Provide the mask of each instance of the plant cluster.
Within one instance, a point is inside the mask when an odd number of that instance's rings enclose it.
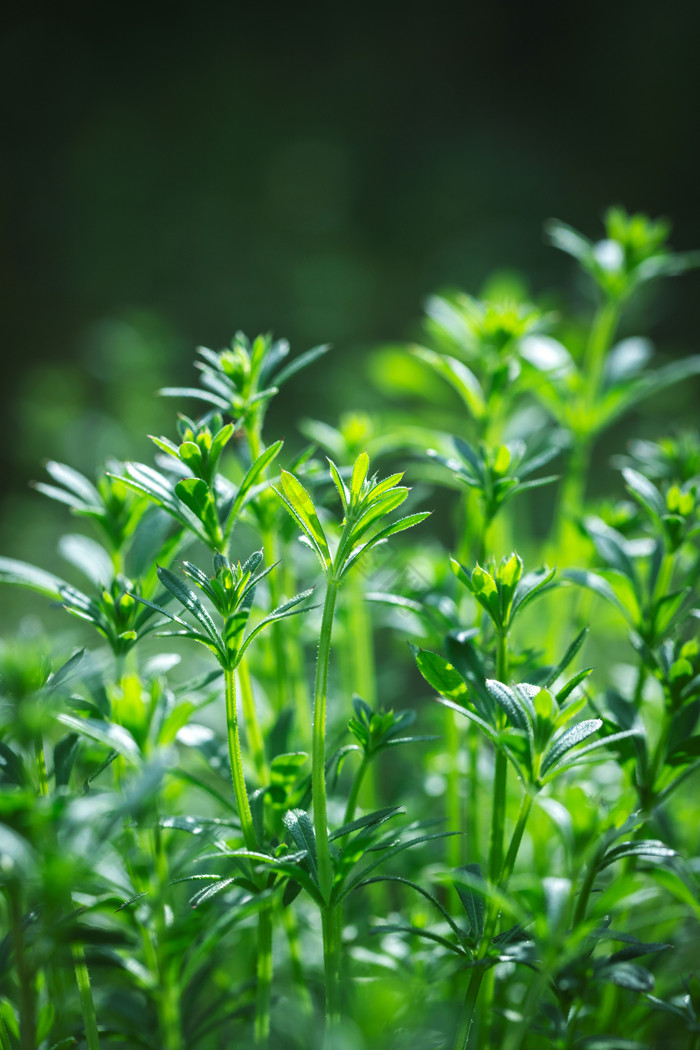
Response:
[[[228,350],[198,350],[199,386],[160,391],[190,406],[170,437],[154,437],[155,463],[113,463],[95,482],[52,460],[37,491],[67,507],[82,529],[61,537],[58,552],[85,579],[82,584],[17,559],[0,557],[0,582],[31,589],[80,621],[77,634],[26,627],[0,647],[0,1049],[121,1046],[214,1050],[236,1044],[289,1050],[403,1050],[408,1048],[610,1050],[700,1046],[697,937],[700,918],[697,783],[700,760],[700,652],[698,627],[700,439],[695,431],[633,442],[614,462],[620,478],[616,503],[587,497],[595,442],[614,422],[654,393],[700,374],[700,356],[652,367],[649,340],[619,334],[629,304],[649,284],[697,265],[697,257],[670,251],[667,225],[611,208],[597,244],[559,222],[547,227],[552,244],[574,257],[597,298],[593,316],[558,318],[524,299],[451,295],[429,299],[423,344],[401,350],[407,373],[395,376],[414,421],[443,382],[442,428],[356,415],[300,424],[312,444],[290,457],[280,439],[268,441],[265,410],[282,385],[326,352],[323,346],[290,359],[287,342],[236,335]],[[393,466],[399,455],[418,484],[409,489]],[[433,530],[431,498],[452,515]],[[542,505],[551,525],[534,530],[531,516]]]

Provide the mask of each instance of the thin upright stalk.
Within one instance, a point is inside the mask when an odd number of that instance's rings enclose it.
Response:
[[[312,751],[312,789],[313,815],[318,863],[319,886],[324,901],[329,902],[332,885],[332,873],[328,832],[325,768],[326,706],[328,674],[333,620],[339,582],[330,578],[327,583],[319,642],[314,695]]]
[[[370,767],[370,760],[368,756],[364,755],[355,775],[348,797],[343,823],[348,824],[352,822],[354,818],[360,790],[366,774]]]
[[[272,942],[272,916],[273,906],[272,902],[268,901],[262,905],[258,914],[256,1015],[255,1016],[254,1035],[255,1047],[267,1046],[270,1032],[270,1010],[273,967]]]
[[[100,1046],[96,1015],[89,974],[86,962],[84,948],[81,943],[77,942],[72,945],[71,950],[75,975],[88,1050],[100,1050]],[[35,742],[35,753],[40,795],[48,798],[49,788],[43,739],[39,736]],[[69,893],[67,903],[69,911],[72,906],[72,901]]]
[[[497,750],[495,756],[492,812],[488,866],[488,878],[492,884],[497,885],[506,869],[504,865],[504,844],[507,791],[507,760],[502,750]],[[483,966],[476,965],[471,972],[464,1005],[455,1043],[454,1050],[463,1050],[474,1045],[474,1027],[478,999],[484,978],[487,978],[484,994],[485,998],[483,1013],[488,1018],[494,992],[493,971],[486,972]],[[508,638],[506,632],[497,634],[496,665],[496,680],[508,684]],[[495,929],[498,917],[498,908],[490,902],[479,951],[480,958],[484,958]],[[517,845],[514,852],[517,856]]]
[[[313,815],[316,845],[319,887],[324,903],[321,908],[325,988],[325,1015],[327,1031],[333,1026],[339,1015],[340,984],[339,975],[341,948],[341,926],[340,905],[331,904],[332,882],[332,870],[328,832],[325,762],[326,705],[328,673],[333,620],[339,582],[329,577],[327,584],[319,642],[315,684],[312,744],[312,787]]]
[[[253,821],[244,777],[237,712],[235,674],[233,668],[227,668],[224,672],[228,747],[233,787],[246,849],[255,850],[257,844]]]
[[[267,784],[269,777],[269,773],[265,756],[263,739],[257,714],[251,680],[246,658],[244,657],[238,665],[238,674],[245,729],[248,743],[258,779],[261,784]]]
[[[13,944],[20,996],[19,1001],[19,1022],[20,1050],[36,1050],[36,1012],[34,979],[25,950],[22,910],[18,890],[13,888],[9,892]]]

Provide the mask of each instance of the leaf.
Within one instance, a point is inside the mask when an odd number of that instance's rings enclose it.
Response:
[[[564,754],[576,746],[599,729],[603,723],[601,719],[589,719],[581,722],[567,730],[557,737],[543,759],[541,767],[541,774],[545,775],[551,767],[557,763]]]
[[[630,841],[622,843],[606,851],[598,866],[600,872],[610,865],[623,858],[636,856],[654,860],[667,860],[677,855],[676,851],[667,846],[663,842],[656,840],[644,840],[640,841]]]
[[[71,774],[79,747],[79,736],[75,733],[70,733],[57,742],[53,751],[55,785],[56,789],[68,786]]]
[[[463,678],[456,668],[443,657],[428,650],[419,650],[414,654],[419,671],[428,683],[441,695],[453,700],[468,699],[468,691]]]
[[[326,537],[312,500],[306,490],[294,475],[282,469],[281,474],[281,481],[284,494],[276,490],[303,530],[311,541],[321,560],[324,569],[331,568],[331,557]]]
[[[478,943],[483,935],[485,905],[483,893],[477,892],[476,887],[479,881],[483,881],[482,870],[479,864],[473,863],[465,865],[458,870],[468,875],[474,880],[472,885],[463,885],[455,884],[455,888],[469,920],[471,935]]]
[[[516,695],[515,691],[502,683],[492,679],[487,679],[486,683],[489,693],[506,714],[510,722],[515,728],[523,730],[531,734],[533,730],[528,712],[521,699]]]
[[[661,493],[652,482],[637,471],[631,468],[625,467],[622,471],[623,476],[629,490],[655,520],[659,522],[667,512],[666,502]]]
[[[97,742],[112,750],[116,751],[134,764],[138,764],[140,753],[139,749],[133,737],[124,727],[111,723],[89,718],[85,719],[63,712],[56,716],[58,721],[73,732]]]
[[[65,559],[77,568],[97,587],[109,587],[114,579],[115,573],[112,561],[103,546],[85,535],[69,534],[61,537],[58,547],[61,554]]]
[[[222,640],[210,615],[196,594],[189,589],[181,580],[166,568],[159,566],[157,571],[159,580],[199,622],[215,645],[222,646]]]
[[[628,611],[619,599],[610,584],[602,576],[587,570],[568,569],[562,573],[562,577],[593,591],[618,609],[629,621],[630,617]]]
[[[85,476],[71,467],[55,461],[49,460],[45,465],[46,471],[53,479],[73,493],[86,505],[97,510],[102,510],[102,502],[98,490]]]
[[[24,586],[44,594],[59,601],[63,601],[63,589],[68,586],[64,581],[52,574],[22,561],[4,557],[0,557],[0,582]]]
[[[271,462],[276,458],[284,444],[283,440],[279,440],[267,448],[251,465],[242,480],[228,516],[234,518],[252,496],[251,490]]]
[[[166,387],[158,390],[157,395],[163,397],[191,398],[207,402],[214,405],[223,411],[229,411],[231,407],[230,402],[226,399],[209,391],[200,388],[184,387]]]
[[[460,397],[475,419],[481,419],[485,413],[486,404],[482,388],[476,376],[465,364],[453,357],[441,354],[420,346],[414,346],[412,350],[412,354],[440,375],[450,384]]]
[[[22,757],[11,749],[4,741],[0,740],[0,776],[5,783],[9,783],[21,787],[28,785],[29,780],[25,766]]]
[[[279,387],[298,372],[328,352],[331,348],[331,344],[322,344],[311,349],[303,353],[287,364],[274,378],[275,385]]]
[[[597,972],[597,976],[601,979],[626,989],[639,992],[650,992],[654,985],[654,979],[650,971],[640,965],[628,962],[623,962],[612,965],[603,966]]]
[[[298,848],[306,852],[313,877],[318,880],[316,841],[313,824],[308,814],[299,808],[287,812],[283,818],[283,822]]]

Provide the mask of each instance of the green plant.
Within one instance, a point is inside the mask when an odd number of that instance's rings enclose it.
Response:
[[[652,345],[634,331],[618,336],[651,282],[695,267],[698,258],[670,251],[667,224],[610,209],[603,241],[593,242],[560,223],[548,224],[549,241],[575,258],[597,300],[592,316],[556,315],[514,291],[477,298],[456,292],[430,298],[422,345],[391,350],[389,380],[409,403],[300,425],[311,447],[272,433],[268,408],[282,385],[322,358],[325,345],[290,359],[286,341],[237,334],[228,349],[198,351],[199,386],[163,389],[160,394],[203,406],[204,415],[178,415],[173,437],[154,437],[155,462],[110,462],[95,481],[52,459],[35,490],[72,515],[74,526],[57,545],[67,568],[54,570],[49,552],[36,552],[45,569],[11,556],[0,558],[0,582],[33,591],[51,603],[0,645],[0,1050],[161,1046],[166,1050],[210,1050],[239,1043],[277,1050],[485,1049],[644,1050],[658,1045],[700,1047],[694,948],[700,918],[695,796],[700,765],[700,649],[698,642],[700,439],[692,426],[660,439],[632,438],[602,499],[588,497],[593,449],[609,427],[656,391],[700,374],[697,356],[651,368]]]

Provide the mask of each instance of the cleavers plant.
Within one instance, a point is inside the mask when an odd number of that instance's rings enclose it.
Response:
[[[461,293],[432,296],[420,345],[377,352],[370,365],[395,405],[367,416],[359,399],[339,421],[301,420],[309,446],[269,433],[268,408],[282,386],[325,357],[326,345],[292,358],[286,341],[237,334],[227,350],[198,350],[200,385],[160,390],[185,405],[170,436],[153,437],[154,463],[110,461],[94,480],[52,459],[35,490],[69,511],[76,525],[57,545],[66,570],[1,557],[0,580],[49,598],[0,645],[0,1050],[158,1046],[166,1050],[215,1050],[237,1044],[285,1050],[539,1050],[700,1049],[698,773],[700,766],[699,538],[700,439],[691,426],[662,436],[655,393],[700,375],[698,356],[650,367],[655,350],[632,309],[663,278],[692,270],[699,258],[670,251],[668,224],[612,208],[598,243],[555,221],[547,225],[548,240],[575,260],[594,302],[588,311],[553,314],[511,281],[505,291],[493,280],[483,299]],[[605,475],[599,458],[611,425],[639,430],[637,408],[646,399],[646,426]]]

